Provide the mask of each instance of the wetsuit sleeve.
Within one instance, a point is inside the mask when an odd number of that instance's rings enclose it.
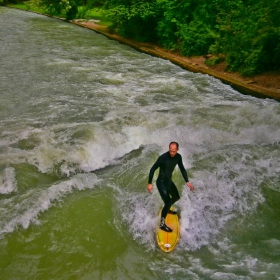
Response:
[[[182,157],[180,156],[178,163],[178,165],[182,174],[183,177],[185,181],[186,182],[190,181],[188,180],[188,176],[186,171],[183,165],[182,161]]]
[[[151,184],[153,179],[154,173],[160,166],[160,158],[157,159],[157,160],[150,170],[149,174],[148,183]]]

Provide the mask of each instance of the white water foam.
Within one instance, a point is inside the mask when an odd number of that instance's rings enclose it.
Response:
[[[271,167],[271,161],[261,163],[265,166],[260,166],[258,154],[265,154],[265,147],[253,147],[231,145],[227,147],[196,155],[192,159],[189,170],[190,180],[195,185],[195,191],[191,192],[185,185],[179,186],[179,190],[182,194],[179,202],[175,206],[179,209],[181,228],[181,239],[179,245],[180,250],[196,250],[203,246],[216,242],[219,235],[230,220],[250,215],[257,209],[258,205],[264,202],[261,186],[267,175],[264,171],[267,163]],[[115,172],[116,179],[121,174],[124,181],[128,173],[135,174],[135,166],[138,166],[138,176],[129,177],[132,182],[128,185],[113,185],[117,193],[116,198],[120,206],[122,218],[134,238],[140,243],[149,244],[149,248],[154,248],[155,243],[154,236],[158,218],[158,212],[163,205],[155,184],[152,196],[145,190],[149,169],[146,165],[147,159],[152,157],[162,149],[160,147],[150,145],[143,149],[141,155],[121,164],[122,170]],[[174,173],[174,181],[178,182],[182,176],[177,168]],[[278,164],[271,171],[278,169]],[[275,163],[280,161],[275,157]],[[137,191],[130,188],[137,187]],[[215,160],[215,166],[211,163]],[[195,162],[196,166],[192,166]]]
[[[155,233],[158,222],[159,222],[158,213],[161,204],[160,199],[158,193],[154,191],[151,195],[144,191],[143,193],[133,193],[130,191],[125,191],[116,186],[110,186],[118,192],[117,198],[119,205],[122,210],[120,214],[123,221],[127,224],[128,228],[134,239],[143,244],[149,244],[151,248],[155,249]]]
[[[209,245],[208,249],[217,261],[222,261],[221,267],[224,272],[215,272],[215,270],[211,271],[208,275],[209,279],[249,279],[277,279],[278,272],[280,267],[278,262],[272,263],[274,262],[269,263],[265,262],[260,258],[253,257],[241,249],[237,254],[236,250],[236,246],[230,243],[230,241],[226,238],[221,241],[217,242],[217,244],[213,246]],[[275,250],[275,248],[271,248],[270,240],[268,244],[270,250]],[[248,276],[241,276],[242,274]],[[278,250],[279,252],[279,245]]]
[[[93,188],[101,181],[97,179],[96,174],[79,174],[70,179],[53,185],[45,190],[32,190],[28,193],[24,195],[24,199],[10,211],[14,213],[6,213],[6,217],[7,221],[3,222],[0,229],[0,236],[7,233],[13,232],[16,228],[21,227],[26,229],[32,224],[40,224],[39,218],[40,214],[47,210],[51,207],[57,202],[62,200],[66,195],[73,192],[73,190],[83,190],[89,188]]]
[[[0,173],[0,194],[9,194],[17,191],[17,182],[15,176],[15,169],[11,167],[7,167],[1,172]]]
[[[215,159],[216,165],[210,169],[203,171],[203,167],[201,164],[201,170],[196,171],[194,175],[197,179],[193,179],[195,190],[192,194],[185,187],[179,204],[181,211],[181,246],[193,250],[216,241],[217,236],[229,220],[247,215],[256,210],[258,205],[264,202],[264,198],[260,186],[265,179],[266,174],[259,175],[256,166],[257,159],[253,159],[252,153],[250,158],[239,156],[238,147],[230,148],[226,151],[222,151],[215,156],[220,156],[222,161],[219,163]],[[211,159],[211,154],[208,158]]]

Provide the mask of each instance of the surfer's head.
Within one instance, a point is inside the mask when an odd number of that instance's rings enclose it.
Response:
[[[173,141],[173,143],[172,141],[169,145],[169,153],[171,157],[174,157],[177,153],[179,149],[179,145],[178,143]]]

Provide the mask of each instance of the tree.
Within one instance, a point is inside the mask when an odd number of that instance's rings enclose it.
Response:
[[[210,52],[218,56],[226,57],[227,69],[231,71],[238,71],[243,75],[251,75],[271,69],[280,69],[280,16],[279,12],[280,0],[215,0],[211,1],[201,0],[105,0],[105,8],[107,9],[113,23],[112,28],[124,37],[129,37],[141,41],[153,41],[168,49],[176,50],[186,56],[197,55],[203,55]]]
[[[62,14],[66,15],[67,20],[68,19],[73,19],[78,11],[77,5],[76,4],[74,0],[31,0],[31,3],[35,6],[42,8],[43,8],[46,13],[52,15],[58,15]]]
[[[157,12],[156,0],[108,0],[105,5],[108,15],[113,23],[112,28],[116,31],[121,35],[128,38],[133,38],[140,41],[154,41],[156,40],[155,36],[156,34],[155,30],[156,26]]]
[[[260,1],[243,1],[239,0],[226,2],[220,0],[220,6],[218,20],[220,25],[219,32],[219,38],[212,47],[212,52],[221,52],[226,54],[226,61],[228,66],[228,70],[234,71],[238,71],[243,75],[247,76],[271,69],[280,69],[280,22],[278,10],[280,0]]]

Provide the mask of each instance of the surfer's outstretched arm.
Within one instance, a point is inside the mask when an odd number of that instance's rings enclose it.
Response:
[[[192,191],[194,190],[194,186],[189,182],[188,176],[184,166],[182,162],[182,161],[181,157],[178,163],[179,168],[186,182],[186,184],[190,189]]]

